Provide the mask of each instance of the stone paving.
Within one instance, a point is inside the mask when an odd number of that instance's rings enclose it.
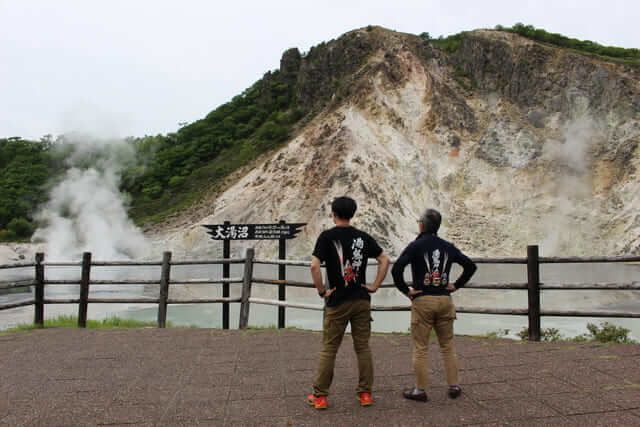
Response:
[[[461,372],[462,397],[456,400],[447,399],[440,356],[436,345],[431,346],[431,385],[428,403],[405,401],[401,396],[402,389],[413,384],[409,336],[400,335],[374,335],[371,340],[376,374],[373,407],[361,408],[355,398],[357,370],[350,336],[346,336],[338,356],[329,410],[317,411],[307,406],[304,399],[310,388],[321,340],[320,333],[296,330],[230,331],[203,329],[163,329],[111,330],[47,329],[0,336],[0,425],[73,426],[96,425],[185,426],[205,425],[210,426],[346,426],[350,425],[409,426],[431,425],[538,426],[640,426],[640,346],[561,343],[533,343],[456,336]]]

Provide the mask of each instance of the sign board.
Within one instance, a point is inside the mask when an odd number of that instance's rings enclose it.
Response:
[[[202,225],[209,230],[207,232],[213,240],[270,240],[293,239],[307,223],[274,223],[272,224],[222,224]]]
[[[279,240],[279,259],[286,259],[286,239],[293,239],[307,223],[286,223],[283,219],[279,223],[265,224],[231,224],[228,220],[221,224],[215,224],[203,225],[213,240],[223,240],[223,258],[226,259],[230,258],[230,246],[231,240]],[[278,297],[280,301],[285,301],[286,297],[285,284],[284,282],[286,278],[285,265],[278,265],[278,277],[281,282],[278,286]],[[229,302],[223,302],[223,329],[229,329]],[[278,328],[285,328],[284,306],[278,307]],[[223,283],[222,296],[227,299],[230,295],[229,282]],[[229,263],[224,262],[223,265],[223,278],[229,278],[230,274]]]

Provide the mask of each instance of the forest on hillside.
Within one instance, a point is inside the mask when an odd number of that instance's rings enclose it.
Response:
[[[348,33],[335,41],[319,44],[303,54],[293,47],[284,53],[279,70],[269,72],[242,93],[209,113],[206,117],[180,127],[176,132],[126,139],[133,146],[137,160],[125,169],[121,178],[121,189],[130,201],[129,214],[137,224],[157,222],[197,201],[203,196],[219,189],[225,177],[264,153],[279,147],[292,136],[298,126],[333,100],[338,100],[350,90],[350,78],[367,57],[377,48],[375,41],[354,40]],[[37,226],[36,212],[47,200],[48,191],[70,166],[65,160],[71,151],[64,135],[56,137],[46,135],[36,142],[16,137],[0,138],[0,241],[28,240]],[[512,27],[497,26],[496,30],[511,32],[542,42],[629,64],[640,64],[640,50],[606,46],[594,42],[578,40],[523,24],[517,24]],[[428,43],[445,52],[455,52],[467,33],[461,33],[446,37],[431,38],[427,32],[420,34],[423,43]],[[366,32],[374,31],[370,25]]]
[[[636,48],[626,48],[611,46],[605,46],[592,41],[575,39],[558,33],[549,32],[543,29],[521,23],[517,23],[511,27],[506,27],[498,24],[494,29],[498,31],[510,32],[542,43],[546,43],[555,46],[574,50],[584,54],[594,55],[604,60],[627,63],[631,65],[640,64],[640,49]],[[424,32],[420,36],[425,39],[430,40],[434,45],[447,52],[452,53],[457,50],[462,40],[468,32],[461,32],[445,37],[431,38],[428,32]]]
[[[226,175],[262,153],[276,147],[288,138],[294,125],[304,114],[292,106],[292,87],[283,80],[279,71],[269,73],[245,91],[203,118],[182,127],[175,133],[127,139],[135,148],[137,159],[143,159],[125,170],[122,177],[121,189],[131,199],[130,214],[137,223],[153,222],[188,204],[213,187]],[[26,240],[31,236],[36,226],[35,215],[39,206],[46,201],[48,191],[70,166],[64,161],[70,150],[64,135],[54,138],[47,136],[36,142],[15,137],[0,139],[0,241]]]

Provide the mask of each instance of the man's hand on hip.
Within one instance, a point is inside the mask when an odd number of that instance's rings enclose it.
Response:
[[[422,292],[421,290],[417,290],[412,287],[409,287],[409,291],[407,295],[409,298],[409,299],[413,300],[416,296],[418,296],[422,294]]]
[[[335,292],[336,288],[331,288],[327,289],[324,289],[326,290],[322,293],[319,293],[319,294],[322,298],[327,299]]]
[[[373,285],[374,284],[366,285],[368,284],[363,284],[362,287],[367,290],[367,292],[371,293],[375,293],[378,289],[379,288]]]

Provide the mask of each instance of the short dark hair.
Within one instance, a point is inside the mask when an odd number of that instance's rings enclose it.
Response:
[[[332,212],[340,219],[350,220],[354,215],[357,209],[357,205],[354,199],[344,196],[342,197],[338,197],[334,199],[331,205]]]
[[[420,222],[424,225],[424,232],[432,234],[436,234],[441,224],[441,214],[437,210],[433,209],[427,209],[420,218]]]

